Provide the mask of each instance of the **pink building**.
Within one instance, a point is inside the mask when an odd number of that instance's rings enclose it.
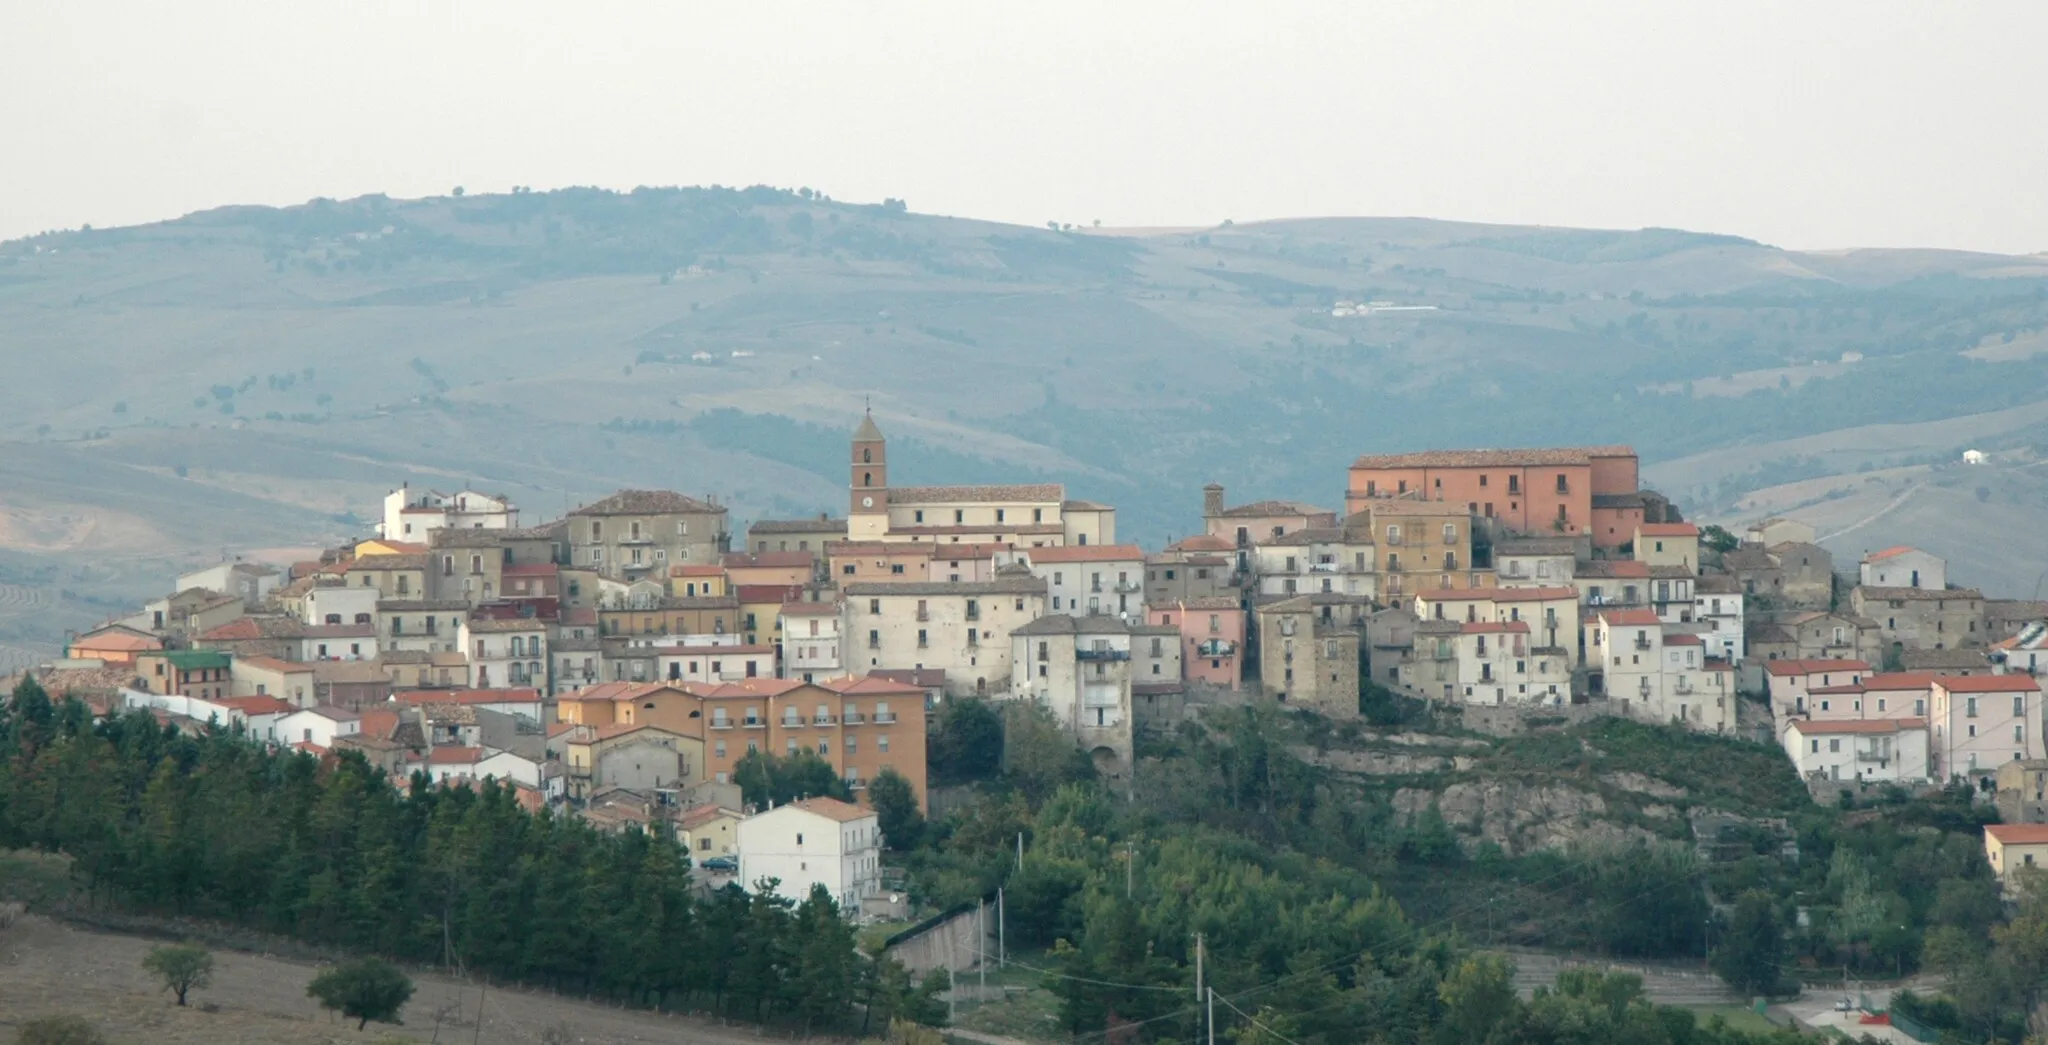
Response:
[[[1241,688],[1243,651],[1246,631],[1245,612],[1235,599],[1224,595],[1180,600],[1147,607],[1147,623],[1178,628],[1182,637],[1182,668],[1184,681],[1205,683],[1237,689]]]

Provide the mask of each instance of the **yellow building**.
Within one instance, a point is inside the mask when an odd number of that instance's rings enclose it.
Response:
[[[742,817],[740,813],[714,804],[708,804],[685,811],[678,824],[680,839],[694,861],[700,862],[707,859],[737,856],[737,827]]]
[[[1368,499],[1364,510],[1345,519],[1346,542],[1374,547],[1379,571],[1378,598],[1391,605],[1405,605],[1421,591],[1494,587],[1495,581],[1492,571],[1472,568],[1471,518],[1464,505],[1400,498]]]
[[[2048,870],[2048,824],[1995,824],[1984,827],[1984,841],[1987,858],[1994,873],[2008,889],[2012,886],[2016,874],[2023,871]]]
[[[1696,575],[1699,571],[1699,528],[1691,523],[1642,523],[1637,526],[1633,542],[1633,559],[1655,566],[1681,566]]]
[[[425,554],[431,549],[425,543],[376,538],[358,542],[354,547],[354,553],[357,558],[394,555]]]

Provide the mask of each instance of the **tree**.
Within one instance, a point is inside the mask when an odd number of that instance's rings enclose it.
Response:
[[[15,1039],[16,1045],[105,1045],[107,1039],[91,1024],[81,1017],[66,1015],[40,1018],[21,1024]]]
[[[214,966],[213,956],[202,947],[195,945],[166,945],[153,948],[143,960],[143,968],[163,982],[164,989],[175,993],[177,1006],[186,1006],[188,992],[193,989],[202,989],[209,986]]]
[[[365,957],[325,969],[308,985],[307,994],[317,1000],[323,1008],[338,1011],[345,1017],[358,1019],[358,1030],[363,1029],[369,1020],[400,1025],[399,1012],[415,992],[413,982],[392,964],[374,957]]]
[[[1741,894],[1729,919],[1722,927],[1720,946],[1715,948],[1711,958],[1712,970],[1732,987],[1745,994],[1768,994],[1776,987],[1780,979],[1779,970],[1786,953],[1782,922],[1770,894],[1759,890],[1750,890]]]
[[[1438,993],[1444,1008],[1443,1020],[1438,1028],[1438,1039],[1449,1045],[1485,1042],[1493,1030],[1513,1013],[1518,1001],[1512,981],[1512,967],[1501,955],[1486,953],[1466,958],[1441,983]]]
[[[1701,528],[1700,541],[1702,547],[1723,554],[1738,549],[1740,541],[1736,536],[1722,526],[1711,524]]]
[[[946,784],[959,784],[994,778],[1000,770],[1002,750],[1002,720],[987,701],[974,698],[948,700],[938,715],[938,729],[928,748],[928,759],[933,781]]]
[[[914,789],[910,782],[892,767],[883,769],[869,784],[869,799],[878,817],[879,828],[888,846],[894,850],[907,851],[916,847],[924,828],[924,818]]]

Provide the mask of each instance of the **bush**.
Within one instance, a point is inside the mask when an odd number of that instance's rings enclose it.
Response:
[[[107,1039],[91,1024],[79,1016],[52,1016],[31,1021],[21,1025],[15,1039],[16,1045],[106,1045]]]
[[[191,989],[208,987],[214,966],[213,956],[203,948],[195,945],[167,945],[153,948],[142,962],[144,969],[163,982],[163,989],[175,992],[177,1006],[186,1006],[188,993]]]

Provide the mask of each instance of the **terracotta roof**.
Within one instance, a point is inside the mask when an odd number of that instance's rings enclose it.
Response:
[[[1865,599],[1875,599],[1909,601],[1962,600],[1982,600],[1981,590],[1967,588],[1925,589],[1905,587],[1891,587],[1861,586],[1855,590]]]
[[[504,531],[471,527],[447,527],[434,530],[430,535],[430,544],[433,549],[497,549],[502,546]]]
[[[331,705],[321,704],[299,710],[303,712],[316,715],[335,722],[345,722],[358,721],[361,717],[359,713]]]
[[[1079,511],[1086,512],[1113,511],[1113,506],[1104,503],[1078,499],[1069,499],[1062,502],[1062,510],[1069,512]]]
[[[747,528],[750,534],[839,532],[843,534],[847,531],[848,521],[843,517],[829,517],[820,519],[786,520],[757,520]]]
[[[371,624],[322,624],[303,626],[300,633],[303,637],[312,639],[325,638],[339,639],[348,638],[374,638],[377,634],[375,626]]]
[[[1226,537],[1198,533],[1167,545],[1165,551],[1227,552],[1235,549],[1235,543]]]
[[[213,642],[240,641],[270,638],[296,638],[305,636],[307,626],[295,618],[280,616],[255,616],[239,618],[203,632],[195,637],[195,641]]]
[[[1653,579],[1692,579],[1695,575],[1690,567],[1674,564],[1650,564],[1649,573]]]
[[[1132,544],[1110,545],[1076,545],[1028,549],[1026,553],[1034,564],[1045,563],[1105,562],[1110,561],[1135,561],[1144,559],[1144,552],[1139,546]]]
[[[1864,676],[1860,683],[1810,688],[1808,693],[1818,695],[1848,695],[1875,692],[1907,692],[1928,690],[1936,676],[1934,672],[1921,671],[1892,673]]]
[[[1819,659],[1784,659],[1767,661],[1764,665],[1766,673],[1775,676],[1793,676],[1836,671],[1846,671],[1870,673],[1873,667],[1866,662],[1858,660],[1817,658]]]
[[[678,819],[679,826],[687,830],[692,830],[712,821],[723,818],[740,819],[741,813],[719,806],[715,802],[697,806],[683,812]]]
[[[724,556],[722,561],[725,569],[742,568],[773,568],[810,567],[814,562],[814,555],[808,551],[770,551],[753,553],[729,553]]]
[[[746,585],[735,585],[734,591],[742,603],[748,604],[773,603],[778,605],[800,598],[806,587],[801,584],[760,584]]]
[[[1276,537],[1268,537],[1255,542],[1264,547],[1291,547],[1306,546],[1323,543],[1342,543],[1346,537],[1345,531],[1340,527],[1304,527]]]
[[[892,487],[887,492],[892,504],[928,504],[1018,502],[1064,502],[1064,486],[1055,482],[1034,484]]]
[[[1992,666],[1989,657],[1981,650],[1956,648],[1931,650],[1917,649],[1905,649],[1900,651],[1899,658],[1901,666],[1908,670],[1941,670],[1988,669]]]
[[[1891,547],[1865,555],[1862,561],[1867,562],[1874,562],[1891,558],[1907,553],[1919,551],[1916,547],[1900,545]]]
[[[1682,632],[1667,633],[1663,637],[1664,644],[1668,646],[1704,646],[1703,639],[1698,635]]]
[[[783,808],[793,807],[843,823],[856,821],[875,816],[873,812],[839,800],[827,797],[817,797],[796,801]]]
[[[594,728],[588,740],[571,740],[570,743],[596,743],[643,730],[657,728],[650,723],[617,723]]]
[[[686,692],[691,691],[680,683],[654,682],[635,682],[620,680],[592,685],[576,692],[562,695],[559,699],[563,701],[631,701],[658,691],[670,689]]]
[[[161,649],[164,643],[154,636],[131,632],[125,629],[102,629],[101,631],[82,636],[72,641],[71,648],[75,650],[102,650],[118,652],[137,652]]]
[[[1610,626],[1656,626],[1662,623],[1654,611],[1646,609],[1623,609],[1602,611],[1596,616]]]
[[[432,747],[427,753],[426,761],[431,764],[447,765],[464,764],[472,764],[482,761],[486,756],[484,749],[480,747],[469,747],[449,745]]]
[[[835,557],[874,555],[888,556],[903,555],[913,557],[932,558],[938,545],[920,542],[848,541],[830,541],[826,548],[828,556]]]
[[[2039,692],[2039,684],[2029,675],[1942,676],[1934,678],[1934,684],[1950,692],[1963,693],[2008,692]]]
[[[707,699],[720,699],[741,697],[752,698],[779,696],[810,684],[798,679],[788,679],[756,677],[709,685],[695,683],[688,688],[691,693]]]
[[[1514,633],[1527,634],[1530,630],[1527,622],[1521,621],[1500,622],[1496,621],[1464,622],[1461,627],[1461,634],[1483,634]]]
[[[1391,455],[1369,455],[1356,458],[1351,467],[1355,469],[1391,469],[1437,467],[1532,467],[1589,464],[1593,457],[1635,456],[1633,449],[1626,446],[1597,446],[1556,448],[1443,450]]]
[[[726,508],[671,491],[622,489],[603,499],[571,511],[570,516],[654,515],[682,513],[725,513]]]
[[[555,576],[559,574],[559,565],[552,563],[508,564],[501,569],[501,575],[505,577],[542,577]]]
[[[1646,523],[1639,526],[1640,532],[1645,536],[1688,537],[1698,537],[1700,530],[1694,523]]]
[[[1878,734],[1893,733],[1903,730],[1926,728],[1926,720],[1921,718],[1903,718],[1897,719],[1843,720],[1796,720],[1787,726],[1788,731],[1795,729],[1804,735],[1847,734]]]
[[[2005,845],[2022,844],[2048,844],[2048,824],[1993,824],[1985,826],[1984,830],[1987,835]]]

